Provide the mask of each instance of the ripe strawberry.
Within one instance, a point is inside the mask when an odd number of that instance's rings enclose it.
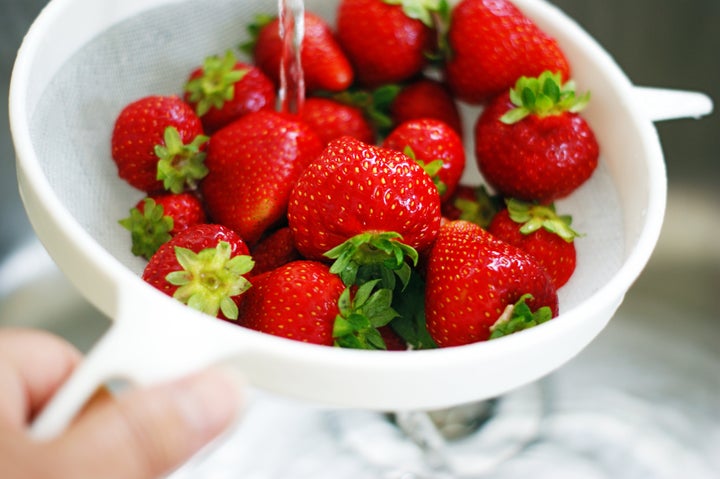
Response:
[[[309,12],[305,12],[304,21],[304,35],[301,46],[301,61],[306,89],[310,92],[319,90],[332,91],[341,91],[346,89],[353,83],[354,73],[349,61],[337,41],[329,25],[321,17]],[[283,47],[283,42],[279,34],[279,18],[264,15],[258,18],[256,23],[249,28],[254,40],[244,45],[243,49],[252,54],[255,63],[279,88],[280,82],[280,69]]]
[[[501,198],[496,195],[491,195],[483,185],[477,186],[472,186],[464,184],[460,184],[450,198],[442,204],[442,216],[448,220],[456,220],[460,219],[472,222],[484,228],[488,226],[494,216],[503,206],[503,202]]]
[[[333,271],[341,274],[346,284],[354,284],[360,265],[372,268],[381,264],[408,277],[410,268],[403,259],[407,255],[416,262],[417,252],[427,249],[435,239],[440,224],[440,205],[438,191],[431,179],[416,162],[399,152],[366,144],[349,137],[344,137],[330,143],[316,161],[312,162],[301,176],[291,193],[288,209],[288,220],[298,249],[304,257],[318,260],[337,259]],[[375,278],[376,270],[369,277]]]
[[[314,261],[301,260],[292,262],[254,278],[254,285],[246,294],[240,307],[238,324],[251,329],[299,341],[328,346],[334,345],[366,349],[384,349],[385,345],[377,328],[386,325],[394,316],[386,290],[373,291],[375,284],[368,283],[354,294],[343,283],[340,278],[331,272],[326,264]]]
[[[184,192],[176,194],[151,195],[140,200],[130,211],[130,216],[119,221],[122,226],[131,232],[132,248],[133,254],[149,259],[161,245],[167,242],[175,235],[185,230],[189,227],[206,222],[206,218],[202,204],[196,195]]]
[[[228,51],[224,57],[210,56],[204,62],[203,66],[192,71],[185,85],[185,93],[184,98],[196,111],[201,120],[206,132],[213,133],[242,116],[252,112],[275,107],[276,96],[274,84],[260,69],[252,65],[237,61],[232,52]]]
[[[207,139],[203,134],[203,126],[195,113],[180,97],[153,95],[136,100],[124,107],[116,119],[111,140],[111,155],[118,169],[118,175],[135,188],[148,193],[162,192],[167,189],[179,193],[188,186],[193,187],[196,181],[205,175],[203,146]]]
[[[247,246],[235,232],[221,225],[204,224],[193,226],[178,234],[160,247],[150,259],[141,277],[150,285],[195,309],[210,315],[228,319],[237,319],[237,304],[241,299],[241,295],[251,286],[246,277],[253,265]]]
[[[531,256],[515,247],[496,239],[476,224],[459,220],[446,223],[442,228],[430,253],[427,268],[427,281],[425,303],[427,326],[431,336],[440,347],[457,346],[489,339],[498,321],[502,316],[501,324],[512,318],[511,309],[521,301],[534,312],[541,311],[536,318],[532,316],[527,320],[513,321],[513,328],[504,331],[505,335],[516,329],[522,329],[556,316],[558,312],[558,299],[554,285],[545,271]]]
[[[209,172],[201,184],[201,188],[208,214],[213,221],[223,224],[236,231],[251,245],[255,244],[265,231],[284,219],[291,189],[308,164],[316,158],[323,148],[320,141],[310,128],[295,117],[269,110],[264,110],[246,115],[214,134],[208,150],[206,162]]]
[[[332,99],[315,97],[306,99],[300,113],[301,119],[316,132],[324,145],[335,139],[345,136],[350,136],[366,143],[375,143],[374,132],[365,117],[362,110],[353,106],[341,103]]]
[[[546,70],[558,72],[565,81],[570,77],[570,69],[567,59],[555,39],[548,36],[533,21],[527,17],[509,0],[463,0],[454,7],[448,34],[448,40],[451,56],[446,65],[447,77],[450,88],[458,98],[471,103],[480,103],[508,89],[522,76],[537,76]]]
[[[291,230],[287,227],[282,227],[262,239],[252,250],[252,257],[255,263],[252,274],[257,275],[277,268],[293,261],[300,259],[300,255],[296,249],[294,243]]]
[[[585,120],[577,113],[588,103],[589,96],[576,97],[572,81],[561,86],[559,76],[546,72],[537,78],[520,78],[513,90],[494,99],[482,113],[475,127],[475,145],[477,164],[487,182],[505,196],[547,203],[569,195],[589,178],[597,167],[599,152],[599,147],[592,130]]]
[[[439,120],[429,118],[410,120],[401,124],[390,133],[383,143],[384,147],[404,152],[419,163],[433,179],[437,185],[441,201],[444,201],[452,195],[463,173],[465,166],[465,153],[462,141],[456,132],[447,124]]]
[[[355,69],[357,79],[365,86],[374,87],[384,84],[404,81],[419,73],[427,63],[426,53],[432,49],[433,36],[431,15],[427,8],[419,2],[406,2],[413,4],[405,7],[393,0],[341,0],[337,12],[337,37]]]
[[[556,214],[554,206],[537,205],[509,199],[506,208],[497,213],[488,227],[488,231],[498,238],[521,249],[534,257],[539,264],[546,270],[552,279],[556,288],[560,288],[568,281],[575,269],[576,263],[576,251],[573,239],[579,235],[570,226],[571,218],[567,216],[560,216]]]
[[[415,119],[424,118],[434,118],[444,122],[454,129],[461,138],[463,134],[462,122],[457,105],[449,91],[442,83],[429,79],[421,79],[405,85],[397,95],[390,108],[392,118],[396,125]]]

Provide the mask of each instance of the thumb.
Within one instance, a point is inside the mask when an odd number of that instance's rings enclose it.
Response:
[[[211,369],[179,380],[147,389],[131,390],[113,400],[106,400],[89,408],[56,444],[57,460],[62,463],[60,470],[67,471],[69,477],[79,478],[130,479],[150,479],[163,475],[180,465],[229,426],[237,415],[241,401],[238,382],[220,370]]]

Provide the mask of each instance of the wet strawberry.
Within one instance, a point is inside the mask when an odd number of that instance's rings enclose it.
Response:
[[[188,187],[192,188],[207,172],[203,164],[204,156],[202,150],[207,139],[204,135],[200,120],[193,110],[179,97],[153,95],[136,100],[124,107],[116,119],[111,137],[111,155],[117,167],[119,176],[136,188],[148,193],[155,193],[169,190],[178,193]]]
[[[359,108],[330,99],[313,97],[305,100],[300,115],[303,121],[307,124],[317,133],[324,145],[335,139],[345,136],[350,136],[366,143],[374,143],[375,137],[372,127],[364,116],[364,112]]]
[[[475,152],[478,166],[486,181],[504,196],[530,201],[535,200],[546,203],[567,196],[588,180],[597,167],[599,155],[599,146],[591,128],[578,112],[588,103],[589,95],[576,97],[573,83],[562,84],[558,76],[545,71],[539,78],[520,78],[513,89],[491,101],[479,118],[475,128]]]
[[[301,61],[305,86],[308,92],[320,90],[329,91],[341,91],[346,89],[353,83],[354,73],[349,61],[337,41],[330,27],[324,19],[310,12],[305,12],[304,21],[304,34],[301,47]],[[244,46],[245,50],[251,53],[257,66],[269,77],[274,81],[277,88],[280,84],[280,66],[282,58],[283,42],[279,34],[279,21],[277,17],[261,16],[258,20],[250,29],[254,37],[254,41]]]
[[[580,235],[570,227],[571,217],[558,215],[552,205],[548,206],[531,204],[512,199],[507,201],[507,207],[499,212],[493,219],[487,230],[496,237],[521,249],[535,258],[551,277],[557,289],[563,286],[571,278],[576,266],[576,251],[574,239]]]
[[[471,103],[480,103],[511,88],[520,76],[537,76],[547,70],[559,73],[564,81],[570,77],[570,68],[567,60],[555,39],[544,32],[509,0],[462,0],[454,7],[448,34],[448,43],[452,53],[446,67],[448,84],[458,98]]]
[[[314,160],[322,150],[320,140],[310,128],[295,117],[268,110],[247,114],[216,133],[210,144],[206,161],[209,171],[201,186],[207,212],[211,219],[237,231],[249,245],[254,245],[267,230],[284,220],[291,189],[308,164]]]
[[[462,122],[456,102],[448,90],[442,83],[429,79],[421,79],[403,86],[392,103],[389,111],[396,126],[409,120],[425,118],[432,118],[440,120],[452,127],[461,138],[463,134]]]
[[[517,248],[497,239],[474,223],[458,220],[444,224],[429,255],[426,276],[427,281],[425,303],[427,326],[431,336],[440,347],[457,346],[489,339],[495,328],[512,318],[512,311],[521,300],[533,313],[547,306],[538,317],[519,322],[513,329],[522,329],[558,315],[558,300],[555,288],[548,274],[531,256]],[[503,334],[509,334],[513,330],[506,330]]]
[[[192,226],[206,222],[206,216],[202,204],[196,195],[186,192],[177,194],[152,195],[142,199],[130,211],[130,215],[119,223],[131,233],[132,249],[133,254],[149,259],[161,245],[168,241],[175,235]]]
[[[193,308],[212,316],[228,319],[236,319],[238,312],[237,304],[241,301],[241,296],[251,286],[246,278],[253,265],[247,246],[235,232],[221,225],[202,224],[190,227],[162,245],[150,259],[141,277],[153,287]]]
[[[201,120],[206,132],[211,134],[244,115],[265,109],[274,109],[276,97],[275,84],[256,66],[238,61],[232,52],[228,51],[224,57],[212,56],[207,58],[202,66],[192,71],[186,83],[184,99],[194,108]]]
[[[440,200],[444,201],[452,195],[465,169],[465,152],[461,137],[449,125],[439,120],[427,118],[410,120],[397,126],[383,142],[382,146],[403,152],[417,161],[434,180],[440,194]]]

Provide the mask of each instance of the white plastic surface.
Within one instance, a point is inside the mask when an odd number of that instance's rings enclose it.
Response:
[[[600,170],[580,193],[558,205],[576,218],[588,238],[579,244],[579,273],[561,291],[561,316],[540,327],[487,343],[440,350],[405,353],[356,351],[308,345],[261,334],[202,316],[149,287],[137,276],[143,265],[130,254],[129,240],[116,223],[140,195],[113,177],[108,142],[113,115],[146,85],[141,80],[131,85],[99,85],[104,95],[85,99],[88,85],[75,85],[73,98],[61,113],[51,98],[58,94],[55,80],[64,76],[75,54],[110,27],[122,26],[141,12],[155,13],[169,0],[53,0],[34,24],[20,51],[11,82],[10,121],[18,159],[18,177],[21,195],[33,227],[56,263],[85,296],[116,323],[37,421],[34,431],[38,437],[51,437],[61,431],[98,385],[117,376],[142,384],[167,379],[219,360],[233,360],[254,385],[291,396],[333,405],[383,410],[431,409],[496,396],[544,376],[576,355],[601,331],[648,260],[658,238],[665,208],[666,180],[662,152],[651,120],[706,115],[709,100],[691,108],[672,102],[650,114],[640,108],[645,103],[634,98],[635,89],[613,61],[579,26],[551,5],[535,0],[517,0],[517,5],[560,42],[570,60],[579,88],[592,90],[594,100],[585,113],[600,142],[602,153]],[[176,45],[213,45],[209,55],[236,45],[255,11],[273,11],[276,2],[204,0],[202,16],[228,19],[214,10],[237,12],[237,36],[224,45],[221,32],[192,28],[174,28],[174,38],[144,39],[143,32],[132,36],[159,66],[141,70],[159,75],[148,78],[169,91],[179,88],[184,79],[164,79],[161,74],[170,70],[187,72],[192,62],[166,55]],[[53,144],[52,133],[88,102],[78,120],[99,131],[94,136],[83,130],[55,136],[65,143]],[[110,65],[77,75],[81,79],[94,75],[107,79],[121,78],[127,71]],[[324,0],[307,0],[305,9],[333,17],[332,10]],[[594,218],[582,218],[587,213],[605,215],[611,231],[593,230]],[[657,95],[653,98],[661,103],[669,95]],[[470,107],[463,111],[472,116],[478,111]],[[92,144],[100,134],[99,148]],[[466,128],[475,119],[467,117]]]

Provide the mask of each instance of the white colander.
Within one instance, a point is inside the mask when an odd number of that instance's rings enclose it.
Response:
[[[570,198],[557,203],[559,211],[574,215],[574,227],[587,235],[577,241],[579,267],[570,282],[560,290],[560,317],[535,328],[490,342],[440,350],[407,352],[356,351],[310,345],[262,334],[204,316],[153,289],[139,278],[144,263],[130,253],[129,234],[116,223],[142,195],[119,179],[110,156],[110,136],[114,119],[125,104],[148,94],[179,94],[188,73],[210,54],[220,54],[246,40],[245,27],[258,12],[276,12],[276,3],[269,0],[52,0],[36,20],[20,48],[10,87],[10,120],[16,149],[19,187],[31,223],[55,262],[88,300],[113,319],[113,325],[35,423],[34,432],[44,438],[60,432],[92,392],[110,378],[125,378],[139,385],[168,379],[214,362],[228,361],[237,366],[253,385],[291,396],[338,406],[386,410],[432,409],[492,397],[542,377],[575,356],[602,330],[645,265],[659,236],[666,201],[666,178],[663,156],[653,121],[708,114],[713,105],[703,94],[634,87],[602,47],[557,8],[539,0],[517,0],[517,5],[560,42],[571,63],[580,91],[591,90],[593,98],[584,115],[596,132],[601,148],[601,164],[592,179]],[[307,0],[305,8],[333,20],[334,2]],[[466,127],[471,128],[478,110],[463,107]],[[479,179],[477,171],[470,169],[465,180]]]

